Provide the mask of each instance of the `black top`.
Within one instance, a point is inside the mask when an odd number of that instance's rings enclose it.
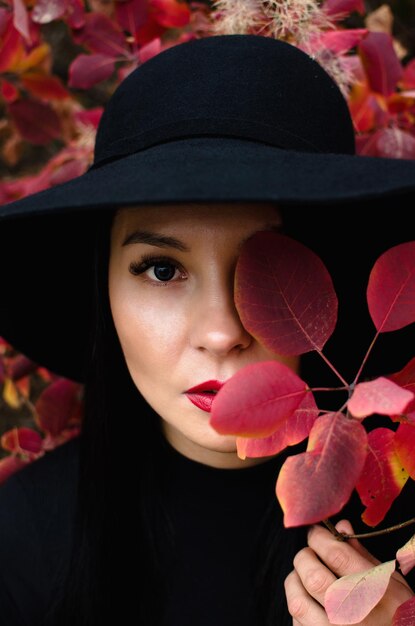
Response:
[[[251,585],[248,570],[254,537],[265,510],[274,494],[275,479],[282,460],[277,458],[244,469],[218,469],[190,460],[168,445],[166,449],[168,483],[167,504],[175,530],[178,557],[167,573],[171,594],[164,626],[254,626]],[[60,571],[68,562],[75,503],[79,441],[74,438],[12,476],[0,488],[0,609],[1,623],[10,626],[41,626],[44,613],[54,593]],[[399,547],[414,533],[413,526],[392,535],[369,540],[365,545],[380,559],[388,560],[394,557],[392,550]],[[400,521],[414,516],[412,505],[414,492],[412,484],[388,517],[389,522],[394,516]],[[356,527],[362,507],[355,498],[350,504],[349,513]],[[283,557],[282,569],[291,570],[292,555]],[[360,529],[369,530],[361,523]]]

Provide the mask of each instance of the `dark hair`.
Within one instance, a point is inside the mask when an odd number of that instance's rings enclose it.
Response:
[[[109,237],[113,214],[103,211],[96,230],[93,297],[95,306],[89,361],[84,392],[84,412],[80,451],[78,498],[71,561],[54,606],[49,609],[47,626],[94,626],[101,623],[128,623],[133,615],[140,626],[157,626],[162,619],[163,597],[168,592],[163,573],[158,537],[164,532],[163,545],[173,545],[168,514],[164,508],[161,493],[163,470],[161,455],[165,441],[161,433],[160,419],[138,391],[129,374],[111,315],[107,285],[109,254]],[[292,557],[304,544],[303,529],[283,530],[281,509],[273,494],[258,534],[253,566],[254,572],[253,590],[258,606],[258,626],[291,625],[292,619],[287,612],[283,582],[292,567]],[[137,442],[137,454],[126,454],[123,442],[124,437]]]

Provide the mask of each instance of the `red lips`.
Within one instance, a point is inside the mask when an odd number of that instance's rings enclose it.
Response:
[[[185,393],[190,401],[199,408],[207,412],[211,412],[211,407],[216,394],[208,392],[210,391],[219,391],[224,383],[216,380],[209,380],[193,387],[187,390]]]
[[[216,380],[210,380],[188,389],[185,393],[191,393],[201,391],[205,391],[212,390],[219,391],[221,387],[225,384],[221,382]]]

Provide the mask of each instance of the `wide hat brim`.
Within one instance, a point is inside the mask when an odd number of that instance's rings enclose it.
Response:
[[[81,176],[62,184],[0,207],[0,218],[61,212],[65,210],[102,208],[151,203],[202,201],[259,201],[323,203],[372,198],[386,194],[415,193],[415,160],[379,158],[344,154],[304,152],[284,149],[257,141],[225,136],[202,136],[178,139],[161,143],[90,170]]]
[[[73,180],[0,207],[0,253],[3,269],[3,294],[0,312],[0,335],[31,359],[58,374],[80,381],[85,379],[86,355],[91,319],[92,245],[94,230],[100,211],[130,205],[191,202],[272,202],[313,211],[318,207],[325,209],[340,205],[346,210],[371,211],[360,216],[374,221],[381,216],[377,214],[377,200],[405,205],[410,211],[415,195],[415,161],[340,154],[313,153],[282,149],[262,142],[227,136],[199,136],[166,141],[102,165]]]

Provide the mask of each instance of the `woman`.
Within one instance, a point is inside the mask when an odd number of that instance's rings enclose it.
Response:
[[[233,273],[242,241],[259,230],[283,229],[315,247],[339,279],[341,300],[348,310],[344,333],[330,349],[340,353],[350,371],[360,355],[341,352],[350,344],[349,330],[360,319],[359,304],[349,302],[366,265],[375,260],[379,246],[407,238],[407,224],[389,225],[368,249],[365,230],[353,234],[361,212],[391,201],[392,196],[415,193],[415,162],[355,158],[352,125],[341,93],[317,64],[291,45],[261,37],[232,35],[193,41],[167,50],[133,72],[109,101],[97,136],[94,166],[84,176],[3,208],[0,226],[3,259],[13,259],[13,268],[5,278],[4,292],[10,294],[0,313],[0,334],[30,357],[58,373],[85,382],[85,407],[82,435],[13,476],[0,490],[1,610],[7,625],[93,625],[105,622],[175,625],[328,624],[322,606],[324,589],[335,577],[371,566],[375,559],[355,541],[340,545],[326,529],[284,529],[273,487],[284,456],[242,460],[237,457],[234,438],[220,436],[208,425],[208,412],[193,403],[192,387],[215,380],[223,383],[246,364],[274,358],[299,371],[298,359],[271,354],[244,329],[233,303]],[[396,606],[414,594],[397,572],[378,610],[361,624],[389,625]],[[304,357],[300,375],[321,380],[319,367]],[[352,253],[343,274],[338,252],[352,240]],[[23,295],[19,284],[30,269],[39,279],[29,281]],[[390,539],[372,553],[383,559],[382,547],[394,548]],[[355,520],[357,507],[351,502],[350,519]],[[323,223],[329,227],[329,238],[321,233]],[[35,304],[26,319],[27,302]]]

